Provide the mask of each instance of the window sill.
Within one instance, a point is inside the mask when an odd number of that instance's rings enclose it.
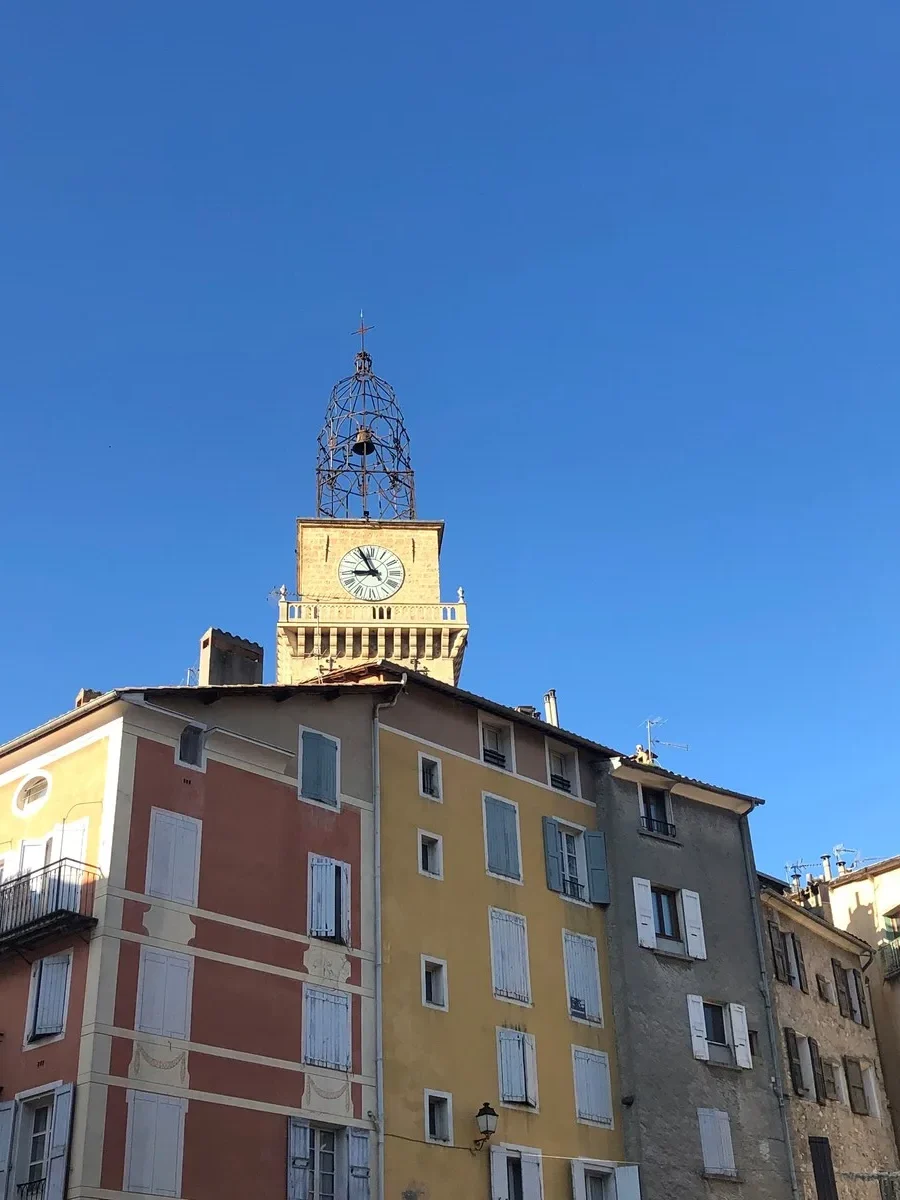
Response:
[[[675,837],[645,829],[641,826],[638,826],[637,831],[640,835],[677,846],[681,846],[684,844]]]
[[[734,1072],[742,1072],[753,1068],[743,1068],[733,1062],[729,1063],[715,1061],[716,1060],[705,1060],[708,1067]]]
[[[659,957],[667,959],[671,959],[693,965],[694,959],[682,951],[671,950],[658,946],[652,949],[652,953]]]
[[[732,1175],[705,1171],[701,1173],[701,1178],[709,1181],[730,1183],[735,1184],[740,1184],[744,1182],[741,1176],[736,1174]]]

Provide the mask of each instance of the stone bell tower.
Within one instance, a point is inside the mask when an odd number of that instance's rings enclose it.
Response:
[[[443,522],[417,520],[408,434],[392,387],[373,373],[371,357],[364,346],[367,329],[361,321],[354,373],[335,384],[317,444],[317,516],[297,520],[297,598],[280,597],[276,647],[278,683],[310,682],[334,671],[387,659],[455,685],[458,681],[469,630],[462,588],[454,601],[441,601],[439,567]]]

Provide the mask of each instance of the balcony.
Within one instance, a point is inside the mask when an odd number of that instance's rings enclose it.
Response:
[[[900,976],[900,938],[880,946],[878,952],[885,981]]]
[[[17,1200],[43,1200],[45,1189],[45,1179],[37,1179],[16,1185],[16,1196]]]
[[[553,787],[564,792],[571,793],[572,789],[571,781],[566,777],[562,775],[550,773],[550,782]]]
[[[279,601],[279,623],[305,626],[316,625],[323,627],[371,625],[433,627],[448,625],[466,626],[467,622],[465,601],[420,604],[381,602],[369,606],[356,602],[323,602]]]
[[[642,814],[641,819],[642,827],[647,831],[669,837],[675,837],[676,827],[672,824],[662,819],[656,818],[647,814]]]
[[[24,875],[18,876],[0,885],[0,954],[8,950],[22,950],[50,936],[81,931],[97,924],[93,914],[95,886],[100,874],[94,867],[69,859],[62,859]]]
[[[579,900],[584,900],[585,896],[585,889],[583,884],[575,877],[564,875],[563,880],[563,894],[571,898]]]

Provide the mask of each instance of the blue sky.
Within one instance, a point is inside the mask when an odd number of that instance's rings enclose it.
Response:
[[[843,842],[871,857],[895,852],[893,768],[897,708],[898,324],[900,9],[887,3],[664,0],[442,6],[207,2],[158,4],[8,5],[0,20],[0,374],[3,454],[1,623],[6,634],[0,724],[3,739],[68,708],[78,688],[179,681],[196,658],[197,637],[211,623],[273,645],[272,586],[291,580],[294,518],[313,509],[314,441],[333,381],[350,370],[359,307],[377,327],[370,342],[377,371],[394,383],[410,429],[421,516],[445,519],[444,593],[466,586],[472,632],[463,685],[507,703],[534,702],[555,685],[564,725],[630,750],[647,714],[667,716],[663,735],[692,747],[663,757],[670,767],[767,798],[754,826],[759,864],[773,872]]]

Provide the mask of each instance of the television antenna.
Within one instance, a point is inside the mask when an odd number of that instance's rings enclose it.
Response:
[[[666,722],[666,718],[660,717],[648,717],[640,724],[646,731],[647,744],[645,748],[642,744],[637,747],[638,757],[642,757],[651,764],[659,758],[654,749],[656,745],[687,752],[690,748],[688,744],[665,741],[655,738],[653,730]]]

